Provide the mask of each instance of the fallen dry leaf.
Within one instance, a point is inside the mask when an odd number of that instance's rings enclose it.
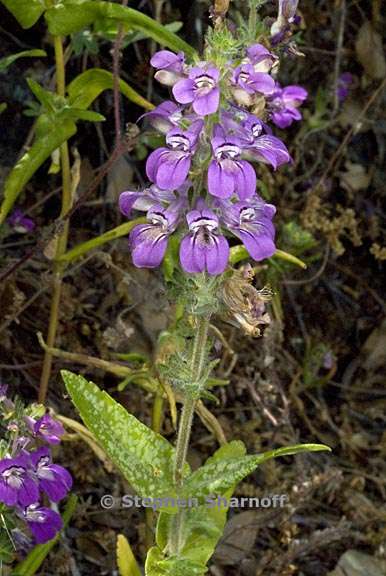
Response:
[[[375,30],[370,22],[366,21],[359,30],[355,45],[357,57],[359,61],[362,65],[367,75],[374,79],[382,79],[386,74],[386,62],[382,43],[382,39],[379,33]]]

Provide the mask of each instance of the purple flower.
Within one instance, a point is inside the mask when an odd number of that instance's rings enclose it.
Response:
[[[290,24],[295,23],[298,0],[279,0],[279,6],[277,20],[273,24],[270,31],[271,35],[271,40],[272,44],[276,44],[281,41],[286,31],[290,29]]]
[[[219,234],[219,224],[218,217],[209,209],[205,205],[202,199],[197,205],[196,209],[189,212],[186,217],[189,229],[189,234],[182,239],[180,246],[180,259],[181,265],[185,272],[190,273],[198,273],[206,271],[211,275],[215,275],[223,273],[227,266],[229,254],[229,246],[225,237]]]
[[[260,93],[265,95],[269,95],[273,93],[275,89],[275,83],[273,79],[269,74],[262,72],[256,72],[252,64],[244,64],[235,68],[233,75],[233,83],[239,86],[249,94]]]
[[[29,454],[34,468],[34,472],[39,482],[39,486],[47,495],[52,502],[57,502],[64,498],[68,493],[72,486],[72,478],[70,474],[66,469],[59,465],[53,464],[52,461],[49,449],[45,447],[43,447]]]
[[[49,508],[43,507],[38,503],[34,503],[25,508],[22,512],[22,517],[27,523],[35,539],[36,543],[40,544],[48,541],[55,537],[58,532],[62,529],[63,523],[60,515]]]
[[[7,392],[8,386],[5,384],[0,384],[0,402],[4,401],[7,397]]]
[[[167,246],[169,236],[174,232],[180,218],[181,202],[172,203],[167,210],[160,205],[153,205],[147,214],[148,224],[137,225],[130,234],[129,242],[132,252],[132,258],[135,266],[141,268],[151,268],[159,266],[164,256]]]
[[[181,77],[184,65],[184,54],[181,52],[177,54],[167,50],[161,50],[154,54],[150,61],[151,65],[158,70],[155,74],[155,77],[159,82],[168,86],[173,86]]]
[[[181,79],[173,86],[173,94],[177,102],[184,104],[192,103],[193,109],[196,114],[203,116],[217,112],[220,99],[220,91],[218,87],[218,83],[220,74],[218,69],[210,64],[206,66],[200,66],[191,68],[187,79]]]
[[[285,128],[291,125],[293,121],[301,120],[302,116],[298,109],[298,108],[308,96],[307,91],[302,87],[294,85],[290,85],[282,88],[277,84],[275,91],[269,99],[269,105],[271,112],[271,118],[275,125],[281,128]]]
[[[153,184],[141,191],[125,191],[120,194],[119,199],[119,205],[121,213],[128,217],[130,217],[132,210],[147,211],[155,204],[166,203],[172,203],[176,198],[175,192],[168,190],[163,190],[159,188],[154,184]]]
[[[146,167],[146,171],[148,178],[160,188],[166,190],[171,190],[179,188],[185,181],[188,175],[190,168],[192,155],[195,149],[200,131],[203,125],[201,121],[197,121],[190,126],[188,130],[183,130],[178,128],[174,128],[167,133],[166,140],[167,147],[163,147],[156,150],[151,153],[147,160]]]
[[[170,100],[162,103],[151,111],[144,114],[139,118],[148,117],[151,125],[162,133],[166,133],[174,127],[178,127],[183,116],[182,113],[183,107],[179,106]]]
[[[229,202],[222,202],[222,209],[223,219],[226,225],[243,243],[250,255],[254,260],[259,261],[272,256],[276,250],[274,242],[275,230],[272,223],[272,219],[276,211],[275,207],[271,204],[267,204],[259,197],[255,196],[251,201],[239,202],[232,204]]]
[[[13,211],[12,215],[8,219],[9,224],[14,228],[16,232],[23,233],[31,232],[35,227],[35,222],[31,219],[25,216],[21,210],[17,208]]]
[[[339,102],[343,102],[347,97],[350,91],[350,86],[352,85],[353,81],[353,77],[351,73],[347,72],[341,74],[338,80],[337,93],[337,95]]]
[[[65,432],[65,431],[61,423],[56,420],[48,414],[46,414],[36,421],[33,426],[33,431],[34,435],[43,439],[50,444],[60,444],[60,438]]]
[[[255,72],[269,72],[274,64],[278,61],[278,57],[270,52],[266,47],[261,44],[257,43],[250,46],[247,50],[247,56],[253,66]]]
[[[239,138],[247,149],[243,150],[247,155],[258,161],[271,164],[274,169],[281,165],[290,161],[290,156],[288,150],[285,145],[280,139],[269,134],[263,134],[267,127],[262,121],[250,113],[247,118],[241,122],[239,129],[236,133]]]
[[[38,487],[32,479],[30,475],[30,468],[31,464],[27,455],[22,454],[14,458],[7,458],[0,460],[0,501],[9,506],[19,505],[23,507],[27,506],[37,501],[39,497],[39,491]]]
[[[208,169],[208,190],[211,195],[223,198],[230,198],[235,192],[242,200],[254,194],[256,186],[256,175],[252,165],[246,161],[241,159],[242,150],[242,144],[239,138],[235,136],[227,136],[222,128],[217,125],[214,131],[215,136],[212,139],[212,146],[214,155],[214,159],[210,162]]]

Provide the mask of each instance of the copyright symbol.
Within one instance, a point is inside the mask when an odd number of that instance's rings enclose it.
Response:
[[[101,497],[100,503],[103,509],[110,509],[114,507],[115,501],[114,497],[111,495],[106,494]]]

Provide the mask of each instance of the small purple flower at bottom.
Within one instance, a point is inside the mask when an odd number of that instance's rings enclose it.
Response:
[[[33,425],[33,431],[34,435],[43,439],[50,444],[59,444],[62,436],[65,432],[65,431],[61,423],[56,420],[49,414],[45,414],[45,415],[36,421]]]
[[[219,232],[219,224],[218,217],[209,209],[205,205],[203,201],[198,203],[197,209],[190,211],[186,217],[189,228],[189,234],[182,239],[180,246],[180,260],[183,270],[188,273],[200,273],[206,271],[211,275],[217,275],[223,273],[227,266],[229,255],[229,246],[227,240]]]
[[[30,475],[30,468],[31,464],[27,455],[20,455],[14,458],[7,458],[0,460],[0,501],[9,506],[19,505],[24,507],[37,501],[39,497],[39,490],[37,485],[32,479]]]
[[[205,67],[195,67],[191,68],[188,78],[179,80],[173,87],[173,94],[178,103],[185,104],[191,103],[195,113],[201,116],[209,115],[216,112],[218,108],[220,99],[220,91],[218,87],[218,83],[220,74],[218,69],[210,64]]]
[[[26,217],[22,211],[16,208],[8,219],[8,223],[13,227],[15,231],[21,233],[25,233],[33,231],[35,227],[35,222],[30,218]]]
[[[295,121],[301,120],[302,116],[298,109],[298,108],[308,96],[307,91],[302,87],[294,85],[291,85],[281,88],[277,83],[275,92],[269,97],[269,106],[271,113],[271,118],[275,125],[283,129],[291,125]]]
[[[149,180],[155,183],[160,189],[173,190],[179,188],[186,181],[191,165],[191,158],[198,140],[199,134],[203,125],[202,121],[197,121],[190,126],[188,130],[183,130],[179,128],[174,128],[167,133],[166,140],[167,147],[158,148],[151,153],[146,162],[146,172]]]
[[[215,135],[212,140],[212,146],[214,154],[214,158],[210,163],[208,169],[208,190],[211,195],[222,198],[230,198],[235,192],[242,199],[248,198],[254,194],[256,186],[256,174],[252,165],[240,158],[243,150],[241,140],[235,136],[227,136],[221,127],[217,126],[214,131]]]
[[[34,503],[25,508],[22,512],[22,517],[26,522],[32,533],[35,539],[36,543],[41,544],[53,539],[56,535],[63,527],[63,523],[60,515],[49,508],[41,506],[39,503]]]
[[[230,202],[222,203],[222,207],[223,219],[229,230],[241,240],[252,258],[257,261],[270,257],[275,253],[276,249],[274,242],[275,230],[272,220],[277,208],[270,204],[266,204],[260,197],[256,197],[251,200],[246,202],[238,202],[232,205]]]
[[[347,72],[341,74],[338,80],[337,93],[337,95],[339,102],[343,102],[347,97],[349,95],[350,89],[351,84],[352,86],[353,81],[353,77],[351,73]]]
[[[168,86],[173,86],[181,77],[183,71],[184,61],[184,54],[181,52],[177,54],[167,50],[161,50],[154,54],[150,61],[151,66],[158,70],[155,74],[155,78],[161,83]]]
[[[155,205],[148,211],[147,216],[149,223],[136,226],[130,234],[129,243],[132,253],[133,264],[137,267],[152,268],[159,266],[166,252],[169,237],[175,230],[180,217],[180,205],[176,206],[171,205],[166,209],[159,205]]]
[[[51,501],[58,502],[66,496],[72,487],[72,478],[69,472],[61,466],[52,463],[50,452],[47,448],[43,447],[30,454],[31,460],[34,467],[34,471],[39,482],[39,486],[47,495]]]

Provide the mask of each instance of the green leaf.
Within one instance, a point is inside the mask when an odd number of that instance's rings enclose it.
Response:
[[[7,108],[7,103],[2,102],[4,103],[0,103],[0,114],[4,112]]]
[[[83,243],[70,250],[58,259],[58,262],[65,262],[67,263],[82,256],[93,249],[118,238],[127,235],[136,225],[144,223],[147,221],[145,217],[141,217],[125,223],[97,237]]]
[[[174,448],[165,438],[153,431],[125,410],[123,406],[118,403],[105,392],[100,390],[96,385],[82,377],[64,370],[61,373],[67,389],[84,422],[111,459],[120,469],[131,486],[137,491],[140,496],[153,498],[162,497],[175,497],[175,490],[173,484],[173,472]]]
[[[60,533],[58,533],[56,537],[44,544],[37,544],[22,562],[17,565],[12,573],[13,576],[34,576],[46,557],[58,541],[60,537]],[[73,493],[69,498],[67,502],[62,516],[64,529],[68,525],[71,518],[75,511],[77,503],[77,498]]]
[[[60,145],[71,137],[76,133],[76,126],[73,121],[64,119],[53,124],[47,115],[43,114],[39,119],[37,123],[36,137],[32,146],[23,156],[12,169],[6,180],[4,188],[4,198],[0,210],[0,225],[4,221],[24,187],[33,175],[38,169]]]
[[[123,534],[119,534],[117,538],[117,563],[119,571],[120,576],[141,576],[141,572],[139,568],[129,542]]]
[[[192,497],[203,498],[210,495],[221,495],[229,488],[240,481],[256,469],[256,467],[268,460],[281,456],[293,455],[302,452],[332,450],[325,445],[313,444],[302,444],[272,450],[258,455],[247,455],[240,457],[235,457],[231,455],[219,461],[210,458],[206,463],[187,478],[184,483],[183,492],[183,496],[186,498]]]
[[[15,551],[13,547],[12,541],[10,537],[10,528],[14,526],[8,526],[8,519],[2,514],[0,508],[0,567],[1,569],[2,563],[9,564],[13,561]]]
[[[0,72],[5,70],[14,62],[20,58],[27,57],[43,57],[48,56],[44,50],[36,49],[32,49],[16,53],[11,55],[0,59]]]
[[[43,0],[1,0],[2,4],[10,11],[22,27],[26,29],[32,27],[37,21],[43,13],[45,9],[45,4]]]
[[[251,258],[247,250],[243,245],[238,245],[231,248],[229,260],[231,264],[235,264],[245,259]],[[277,249],[271,258],[277,258],[285,260],[300,267],[304,269],[308,266],[301,260],[295,256],[286,252],[282,250]]]
[[[87,121],[96,122],[104,121],[106,119],[103,115],[93,111],[80,109],[80,108],[69,107],[65,107],[61,112],[61,117],[71,119],[75,121],[79,120],[83,120]]]
[[[101,0],[67,0],[50,8],[46,11],[45,16],[48,26],[49,32],[54,35],[68,35],[77,32],[97,20],[114,19],[125,25],[128,29],[142,32],[160,44],[166,46],[175,51],[183,51],[191,57],[196,53],[192,47],[172,32],[153,19],[137,10]]]
[[[112,73],[106,70],[96,68],[90,69],[77,76],[68,86],[69,102],[73,107],[84,109],[88,108],[93,101],[105,90],[109,89],[113,89],[114,82]],[[147,110],[154,109],[153,105],[139,94],[124,81],[120,80],[119,86],[122,93],[128,100]]]
[[[157,525],[156,539],[157,545],[149,551],[146,563],[146,576],[171,576],[193,574],[200,576],[207,573],[206,565],[213,553],[218,542],[222,535],[226,521],[227,515],[227,507],[217,507],[199,506],[185,509],[183,523],[185,534],[185,540],[178,559],[165,557],[162,552],[167,546],[174,518],[170,515],[161,512]],[[212,463],[243,457],[246,451],[244,444],[240,441],[234,441],[221,446],[207,462]],[[225,495],[228,500],[232,495],[235,486],[231,486]]]
[[[31,78],[27,78],[27,82],[30,89],[33,93],[39,102],[48,110],[54,112],[55,110],[55,102],[58,96],[53,92],[46,90],[40,86],[41,85]]]

